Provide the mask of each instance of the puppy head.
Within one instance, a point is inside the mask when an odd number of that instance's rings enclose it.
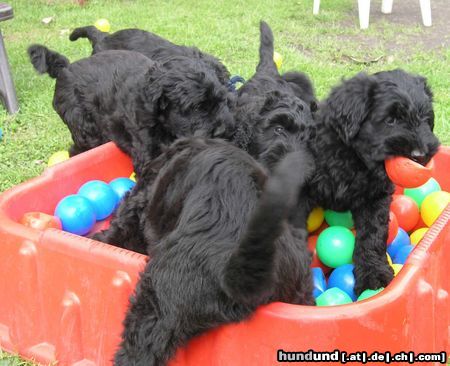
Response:
[[[404,156],[425,164],[429,161],[436,152],[440,142],[433,133],[434,121],[434,114],[432,104],[432,94],[423,77],[415,76],[400,70],[379,73],[371,76],[360,74],[344,82],[336,88],[332,92],[325,102],[322,112],[324,122],[336,132],[342,142],[353,149],[357,155],[361,158],[369,169],[373,169],[389,157],[398,156]]]
[[[251,111],[254,114],[249,118],[253,119],[253,135],[249,145],[249,152],[270,169],[274,167],[287,153],[299,150],[314,131],[314,124],[312,115],[309,104],[292,94],[274,90],[265,94],[264,97],[260,96],[253,100]]]
[[[214,73],[203,65],[185,57],[180,56],[177,60],[171,59],[172,65],[165,64],[157,70],[150,71],[148,75],[148,93],[151,100],[156,106],[158,115],[170,123],[169,129],[179,137],[196,136],[201,137],[226,137],[234,127],[234,120],[232,110],[235,98],[218,80]]]

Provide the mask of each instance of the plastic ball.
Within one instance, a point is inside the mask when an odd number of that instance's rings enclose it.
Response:
[[[324,220],[324,210],[320,207],[315,207],[311,212],[308,217],[307,222],[307,229],[310,233],[318,229],[322,224]]]
[[[414,200],[410,197],[403,195],[397,195],[393,197],[393,199],[390,208],[395,215],[397,219],[399,227],[403,228],[404,230],[409,231],[413,229],[419,220],[420,215],[418,206]]]
[[[436,220],[450,202],[450,193],[443,191],[437,191],[439,192],[434,192],[428,195],[423,201],[421,207],[421,216],[426,225],[430,227]]]
[[[110,186],[116,194],[118,198],[118,202],[120,202],[123,198],[127,192],[128,192],[133,188],[136,183],[132,180],[128,178],[120,177],[122,178],[117,178],[113,180],[109,183]]]
[[[94,225],[96,220],[95,209],[91,202],[85,197],[78,195],[69,195],[61,200],[56,207],[54,215],[61,220],[63,230],[78,235],[84,235],[88,233]]]
[[[352,301],[356,301],[357,297],[354,291],[355,282],[355,278],[353,273],[354,265],[352,264],[348,264],[335,268],[330,275],[328,281],[328,288],[336,287],[347,293],[351,297]]]
[[[329,267],[336,268],[343,265],[352,263],[352,259],[355,242],[355,238],[352,232],[347,228],[338,226],[334,226],[326,229],[319,235],[316,248],[319,259],[326,265]]]
[[[62,225],[61,221],[58,217],[50,215],[40,212],[28,212],[23,215],[19,222],[23,225],[29,227],[39,230],[44,230],[48,228],[62,229]]]
[[[417,245],[422,239],[428,230],[428,228],[422,228],[415,230],[410,236],[411,244],[413,245]]]
[[[354,227],[351,211],[339,212],[331,210],[326,210],[325,213],[325,219],[327,223],[331,226],[342,226],[347,228],[350,229]]]
[[[338,288],[334,287],[328,289],[316,298],[316,306],[327,306],[340,305],[345,304],[352,303],[352,300],[349,295],[345,292]]]
[[[398,232],[398,230],[399,226],[398,221],[395,215],[391,210],[389,213],[388,236],[387,241],[388,246],[395,238]]]
[[[357,301],[361,301],[374,296],[379,293],[383,290],[384,290],[384,287],[382,287],[380,288],[375,290],[367,289],[363,291],[357,299]]]
[[[48,161],[47,166],[49,167],[64,161],[69,159],[69,155],[68,151],[58,151],[51,155]]]
[[[403,246],[398,250],[393,258],[393,263],[396,264],[404,264],[406,261],[410,253],[413,251],[414,247],[415,246],[409,245],[405,245],[407,246]]]
[[[0,129],[0,143],[3,137],[3,132],[1,128]]]
[[[388,264],[392,266],[393,263],[391,258],[389,254],[387,253],[386,253]]]
[[[316,248],[318,236],[316,235],[310,235],[307,240],[309,249],[312,254],[312,258],[311,267],[320,267],[325,275],[331,272],[331,268],[322,263],[318,258]]]
[[[434,178],[430,178],[425,184],[416,188],[406,188],[404,191],[404,195],[411,197],[417,204],[420,209],[422,203],[426,196],[432,193],[437,191],[441,191],[441,188],[439,184]]]
[[[388,176],[393,183],[402,187],[409,188],[413,188],[421,186],[431,178],[432,170],[434,166],[434,162],[433,159],[425,166],[405,157],[394,157],[396,158],[389,159],[385,161],[385,168]]]
[[[312,268],[313,288],[313,294],[314,298],[316,298],[326,290],[327,286],[325,276],[321,268],[315,267],[316,268]]]
[[[275,63],[278,70],[280,70],[282,66],[283,60],[282,55],[275,51],[273,57],[274,63]]]
[[[86,183],[79,188],[78,194],[82,196],[87,198],[92,204],[94,208],[97,220],[102,220],[110,215],[114,210],[118,202],[118,197],[111,187],[106,183],[102,181],[97,180],[93,180]]]
[[[111,27],[109,21],[106,19],[98,19],[94,24],[95,27],[102,32],[106,32],[106,33],[110,31]]]
[[[393,268],[394,272],[394,276],[398,276],[397,275],[403,267],[403,265],[401,264],[392,264],[391,267]]]
[[[401,228],[400,229],[399,227],[398,232],[396,237],[390,245],[388,245],[387,250],[388,253],[392,259],[394,258],[397,252],[401,247],[406,246],[411,244],[409,236],[407,232]]]
[[[130,179],[135,182],[136,182],[136,173],[134,172],[133,171],[129,178]]]

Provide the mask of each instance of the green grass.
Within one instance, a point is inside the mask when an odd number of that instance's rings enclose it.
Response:
[[[67,129],[52,108],[54,81],[47,76],[38,76],[27,59],[26,48],[32,43],[42,43],[74,60],[88,56],[92,48],[85,39],[72,44],[68,39],[68,34],[74,27],[91,24],[98,18],[108,18],[112,25],[112,31],[130,27],[137,27],[155,32],[177,43],[196,45],[203,50],[214,54],[221,58],[233,74],[239,74],[247,78],[253,74],[257,61],[258,37],[258,24],[260,19],[268,20],[275,34],[276,50],[284,56],[283,70],[296,69],[306,72],[313,79],[319,97],[324,98],[332,87],[342,79],[361,71],[373,72],[400,67],[427,77],[435,95],[436,133],[444,144],[450,144],[450,96],[448,92],[450,69],[450,50],[446,48],[429,52],[422,47],[423,41],[433,30],[423,28],[414,18],[409,25],[394,24],[388,20],[371,18],[372,24],[367,31],[359,31],[356,4],[355,0],[323,1],[319,17],[312,16],[312,1],[303,0],[278,2],[262,0],[231,1],[183,0],[164,1],[130,0],[89,1],[84,8],[69,0],[13,0],[15,19],[0,23],[11,65],[21,108],[17,116],[9,117],[0,106],[0,123],[4,136],[0,144],[0,192],[41,173],[49,156],[55,151],[67,149],[70,145],[70,136]],[[351,62],[347,56],[365,60],[385,56],[381,61],[368,65]],[[19,365],[11,362],[0,353],[0,365]],[[43,25],[41,18],[55,16],[50,25]],[[394,42],[401,44],[394,51],[388,47]]]

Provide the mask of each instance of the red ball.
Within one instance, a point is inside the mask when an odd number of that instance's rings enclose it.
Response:
[[[323,231],[330,226],[326,223],[326,221],[324,220],[320,227],[312,233],[313,235],[311,236],[317,236]]]
[[[411,198],[407,196],[403,195],[394,195],[393,198],[390,209],[394,213],[396,217],[398,222],[398,226],[402,228],[406,231],[411,231],[415,227],[419,220],[420,215],[418,206],[415,201]]]
[[[330,273],[332,269],[321,262],[317,255],[316,248],[318,237],[318,235],[312,235],[308,237],[308,247],[311,252],[313,257],[312,258],[311,267],[317,267],[321,268],[324,274],[326,275]]]
[[[409,188],[414,188],[422,185],[428,181],[431,178],[434,165],[433,159],[425,166],[405,157],[398,156],[385,161],[385,169],[388,176],[393,183],[402,187]]]
[[[390,244],[395,238],[398,232],[398,230],[399,224],[396,216],[391,210],[389,213],[389,224],[388,233],[387,244]]]

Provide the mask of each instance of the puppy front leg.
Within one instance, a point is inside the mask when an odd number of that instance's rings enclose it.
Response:
[[[386,197],[373,202],[366,202],[356,209],[352,210],[353,219],[355,224],[356,234],[356,240],[353,258],[355,267],[354,272],[356,280],[355,292],[358,295],[366,289],[376,289],[387,286],[393,278],[393,269],[388,265],[386,254],[386,242],[388,233],[389,210],[391,197]]]
[[[120,205],[115,216],[112,220],[109,228],[91,236],[92,239],[141,253],[146,255],[146,246],[144,245],[145,241],[142,235],[142,231],[140,227],[140,216],[144,210],[145,197],[143,197],[144,193],[141,191],[136,193],[132,193],[125,197],[124,201]]]

